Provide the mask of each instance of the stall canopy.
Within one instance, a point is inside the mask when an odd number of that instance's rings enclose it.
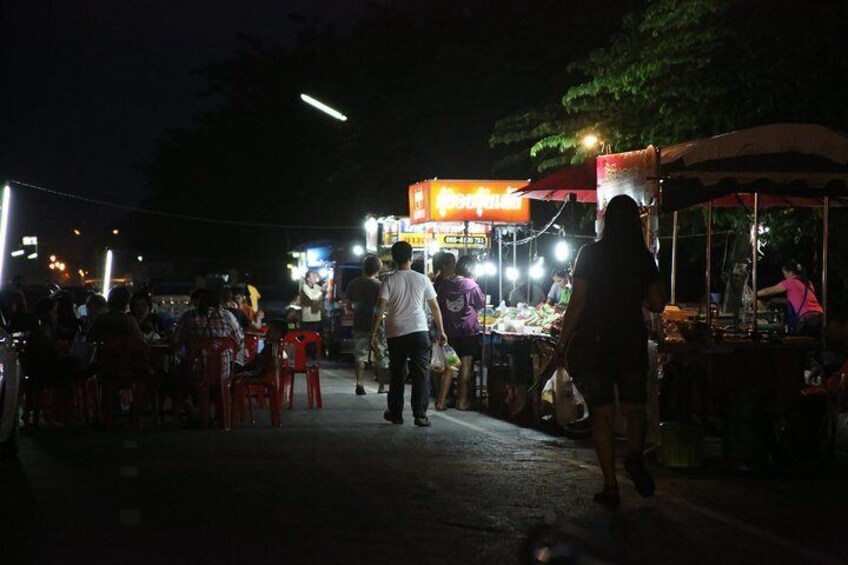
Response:
[[[526,198],[556,201],[565,201],[573,194],[577,202],[586,203],[597,203],[597,197],[596,182],[597,184],[595,159],[590,159],[582,164],[562,169],[552,174],[532,182],[519,189],[516,193]]]
[[[662,203],[665,210],[677,210],[711,201],[717,206],[752,206],[752,194],[759,193],[761,206],[822,206],[823,197],[848,198],[848,138],[820,125],[806,124],[776,124],[736,131],[706,139],[661,148]]]

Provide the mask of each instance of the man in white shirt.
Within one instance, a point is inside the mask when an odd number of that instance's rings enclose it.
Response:
[[[399,242],[392,246],[392,256],[397,268],[396,272],[388,276],[382,284],[372,324],[372,348],[379,348],[379,333],[385,312],[385,328],[388,345],[391,380],[387,401],[388,407],[383,418],[395,424],[403,424],[402,414],[404,401],[405,367],[408,363],[412,380],[412,397],[411,402],[415,426],[430,427],[427,411],[429,402],[429,387],[430,339],[424,305],[429,304],[433,316],[438,343],[443,346],[447,341],[439,308],[436,299],[436,293],[430,280],[424,275],[411,270],[413,249],[408,242]]]

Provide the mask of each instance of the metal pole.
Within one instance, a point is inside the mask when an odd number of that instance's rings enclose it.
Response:
[[[822,262],[822,298],[823,316],[822,321],[823,329],[822,336],[823,344],[826,346],[828,311],[828,282],[829,246],[829,213],[830,201],[829,196],[824,196],[823,224],[823,239]]]
[[[528,276],[526,284],[527,290],[527,296],[526,303],[531,306],[531,291],[533,283],[530,274],[531,270],[533,267],[533,256],[538,254],[538,243],[536,240],[532,240],[528,246]]]
[[[673,212],[673,227],[671,269],[671,304],[677,304],[676,290],[677,282],[677,253],[679,220],[678,215],[678,211]]]
[[[758,254],[759,232],[759,193],[754,192],[754,199],[753,236],[752,265],[752,282],[753,298],[752,305],[753,333],[758,333],[758,302],[757,298],[758,284]]]
[[[503,244],[502,240],[503,234],[501,229],[494,228],[498,241],[498,300],[503,302]]]
[[[517,270],[517,230],[516,228],[513,232],[513,268]]]
[[[706,256],[706,270],[705,274],[706,292],[706,320],[708,328],[711,328],[712,322],[711,300],[712,266],[711,255],[712,245],[713,203],[711,200],[708,205],[707,219]]]

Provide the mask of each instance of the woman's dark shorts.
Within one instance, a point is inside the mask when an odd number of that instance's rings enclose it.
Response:
[[[474,357],[478,354],[480,342],[480,337],[476,335],[474,336],[448,336],[448,343],[457,353],[460,358],[468,356]]]
[[[621,371],[602,371],[572,376],[579,391],[585,398],[591,408],[613,404],[615,400],[615,389],[618,388],[618,398],[620,402],[639,404],[644,404],[647,399],[647,376],[646,371],[630,370]]]

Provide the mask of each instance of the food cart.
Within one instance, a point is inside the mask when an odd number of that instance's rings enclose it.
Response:
[[[688,421],[717,422],[723,437],[724,460],[735,468],[764,468],[769,457],[799,463],[826,460],[833,448],[839,400],[820,387],[810,386],[810,372],[817,370],[815,353],[821,345],[810,339],[782,335],[763,319],[755,298],[744,308],[743,315],[731,321],[718,318],[711,304],[713,208],[744,206],[752,215],[750,285],[754,298],[758,289],[760,213],[763,206],[816,207],[822,209],[821,300],[827,322],[829,217],[830,207],[848,196],[848,139],[821,126],[806,124],[773,124],[664,148],[661,152],[661,197],[663,209],[673,212],[673,238],[671,290],[672,303],[676,301],[678,211],[692,206],[705,206],[707,223],[705,276],[706,300],[701,315],[674,315],[665,317],[660,353],[680,382],[677,395],[683,399],[675,417]]]

